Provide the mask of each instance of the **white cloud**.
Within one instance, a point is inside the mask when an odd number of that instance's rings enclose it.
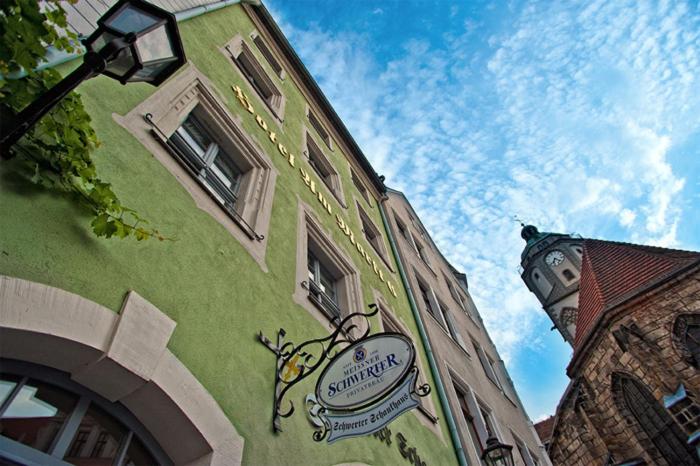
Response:
[[[678,200],[685,181],[673,168],[668,158],[669,151],[699,129],[700,101],[700,20],[682,4],[599,0],[562,3],[536,0],[518,8],[513,27],[488,37],[488,46],[474,51],[465,45],[476,24],[446,36],[444,44],[436,46],[425,40],[408,40],[397,58],[384,64],[371,54],[372,45],[364,34],[283,28],[378,172],[386,175],[388,185],[404,191],[445,256],[458,268],[468,273],[471,291],[503,358],[512,361],[523,346],[538,347],[534,323],[542,311],[533,295],[525,287],[516,271],[523,244],[513,214],[548,231],[575,231],[594,238],[616,230],[621,239],[671,246],[677,244],[677,229],[682,213]],[[616,226],[635,227],[627,238]]]

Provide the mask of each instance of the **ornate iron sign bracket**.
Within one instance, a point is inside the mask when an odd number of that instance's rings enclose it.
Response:
[[[342,319],[333,333],[326,337],[317,339],[309,340],[297,345],[290,341],[282,343],[286,333],[282,327],[278,332],[276,345],[259,331],[258,340],[277,356],[275,375],[275,398],[273,408],[273,432],[281,432],[281,418],[292,416],[295,407],[290,399],[288,409],[283,410],[282,405],[285,396],[290,389],[313,373],[329,359],[333,357],[340,345],[352,343],[355,339],[361,339],[367,337],[370,332],[369,318],[377,314],[379,310],[376,304],[370,304],[371,313],[353,313]],[[351,321],[358,319],[365,319],[367,323],[366,330],[357,338],[351,336],[354,331],[359,330],[359,326]]]

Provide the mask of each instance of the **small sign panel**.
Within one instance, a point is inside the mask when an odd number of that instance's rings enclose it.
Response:
[[[412,368],[415,361],[415,351],[411,342],[406,336],[396,333],[380,333],[361,340],[347,347],[330,362],[319,378],[316,387],[316,396],[320,404],[332,410],[343,411],[357,410],[377,401],[391,392],[401,383]]]
[[[346,414],[326,414],[325,417],[330,425],[330,430],[327,442],[331,443],[341,439],[368,435],[380,430],[401,414],[418,406],[419,403],[412,392],[417,374],[415,372],[389,396],[379,403],[362,412]]]

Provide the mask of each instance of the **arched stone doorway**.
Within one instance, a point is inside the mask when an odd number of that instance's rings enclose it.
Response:
[[[233,466],[241,464],[244,442],[215,400],[186,367],[166,347],[176,323],[150,303],[133,291],[126,296],[119,314],[78,295],[42,284],[0,275],[0,357],[37,364],[65,372],[74,381],[111,402],[119,402],[144,426],[175,464],[205,466]]]

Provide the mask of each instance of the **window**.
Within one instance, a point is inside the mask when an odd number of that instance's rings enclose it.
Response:
[[[413,242],[415,246],[415,249],[419,256],[428,267],[430,267],[430,263],[424,246],[418,241],[413,238]]]
[[[469,315],[468,309],[462,297],[458,292],[450,280],[443,272],[443,277],[447,285],[449,291],[454,300],[457,302],[462,310]]]
[[[339,175],[330,162],[308,132],[305,132],[306,138],[306,149],[305,153],[309,164],[327,187],[334,195],[341,204],[344,205],[342,195]]]
[[[498,378],[496,370],[493,360],[487,355],[478,343],[473,340],[472,339],[472,343],[476,351],[479,358],[481,364],[487,377],[496,385],[501,389],[503,388]]]
[[[139,422],[118,403],[111,403],[72,381],[64,373],[39,366],[22,363],[3,361],[3,369],[9,372],[19,372],[30,376],[7,373],[0,374],[0,384],[12,384],[13,388],[2,407],[0,414],[2,430],[3,446],[16,457],[31,459],[33,463],[54,464],[59,460],[74,464],[105,464],[142,466],[172,463]]]
[[[271,51],[257,32],[253,32],[251,35],[252,40],[265,58],[275,73],[280,79],[284,79],[285,74],[283,69],[277,60],[274,56]]]
[[[177,154],[183,159],[181,160],[194,175],[202,186],[232,215],[238,216],[235,207],[237,197],[243,172],[236,164],[232,155],[225,152],[206,129],[203,122],[196,117],[193,111],[169,139],[177,149]]]
[[[430,292],[428,287],[424,285],[419,281],[418,286],[422,301],[423,301],[426,312],[427,311],[434,317],[440,321],[440,320],[436,314],[434,308],[433,310],[432,302],[429,296]]]
[[[564,277],[565,277],[567,281],[571,281],[575,279],[575,277],[571,270],[569,269],[563,269],[562,273]]]
[[[307,114],[308,119],[310,124],[326,145],[329,149],[333,150],[332,141],[328,132],[323,125],[320,120],[311,109],[308,109]]]
[[[400,234],[407,241],[408,241],[410,245],[414,248],[416,247],[413,244],[412,238],[410,234],[407,229],[406,225],[396,216],[394,216],[395,221]]]
[[[490,410],[479,404],[479,410],[481,414],[484,421],[484,427],[487,434],[487,438],[498,438],[491,414]]]
[[[468,403],[467,394],[455,385],[455,391],[456,391],[460,409],[464,418],[474,447],[479,457],[480,457],[484,450],[484,445],[481,441],[478,432],[477,425],[477,421],[471,413]]]
[[[367,189],[354,170],[351,170],[351,177],[352,181],[356,188],[360,193],[365,200],[371,207],[372,205],[370,201],[370,197],[369,193]]]
[[[674,323],[672,338],[677,348],[687,363],[696,368],[700,367],[700,314],[682,314],[677,317]]]
[[[664,459],[670,464],[697,464],[697,456],[694,448],[687,444],[687,436],[673,419],[667,410],[662,407],[648,388],[639,381],[625,374],[613,373],[613,391],[617,405],[623,405],[632,416],[661,454]]]
[[[379,230],[370,219],[368,215],[358,203],[357,205],[363,233],[366,239],[370,244],[378,255],[388,264],[387,253],[382,236]]]
[[[198,208],[206,212],[231,233],[263,268],[276,174],[271,158],[260,150],[259,146],[242,128],[226,108],[206,78],[191,65],[162,86],[152,95],[123,118],[122,122],[189,193]]]
[[[297,283],[293,300],[304,308],[325,325],[334,324],[351,313],[359,311],[363,307],[358,273],[348,256],[341,251],[329,234],[325,232],[316,219],[311,208],[300,202],[300,217],[299,236],[297,242]]]
[[[332,275],[324,265],[309,248],[307,261],[310,297],[333,319],[340,318],[341,314],[338,306],[337,289],[336,282],[337,278]]]
[[[464,351],[468,353],[467,347],[465,343],[458,330],[457,325],[451,313],[447,307],[438,300],[437,304],[446,325],[447,325],[447,329],[453,341],[459,345]]]
[[[267,75],[248,46],[239,34],[225,47],[239,71],[272,113],[275,116],[280,120],[283,119],[285,99],[283,97],[281,92]]]

